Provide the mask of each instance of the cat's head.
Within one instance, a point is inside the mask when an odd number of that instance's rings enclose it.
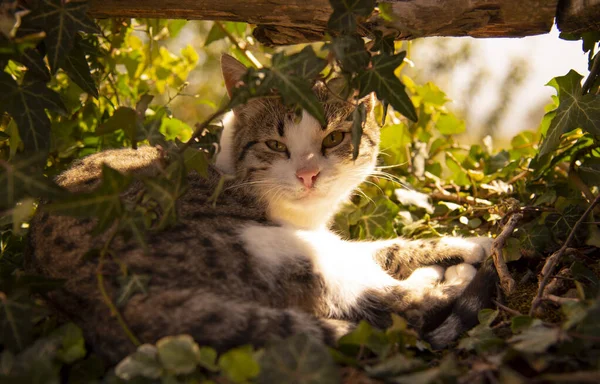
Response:
[[[235,108],[224,121],[225,128],[221,138],[221,151],[217,158],[217,167],[226,172],[236,174],[240,188],[245,188],[267,204],[269,216],[275,220],[301,228],[314,228],[326,225],[340,205],[373,170],[378,152],[379,130],[373,116],[373,100],[371,96],[364,97],[368,117],[365,125],[357,159],[353,160],[353,152],[351,128],[351,114],[355,107],[350,103],[332,95],[322,83],[317,83],[313,89],[324,106],[327,124],[323,126],[305,110],[300,118],[296,117],[293,110],[284,106],[278,98],[259,99]],[[230,96],[248,68],[230,56],[222,55],[221,64],[225,83]]]

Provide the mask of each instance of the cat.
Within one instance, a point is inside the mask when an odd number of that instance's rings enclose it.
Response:
[[[350,114],[355,106],[331,95],[327,87],[319,82],[313,87],[325,110],[327,123],[324,127],[306,111],[299,118],[276,98],[258,99],[234,108],[225,118],[219,153],[206,178],[191,171],[188,176],[189,190],[178,200],[179,223],[159,233],[148,233],[146,252],[133,240],[117,237],[101,270],[108,295],[114,299],[118,290],[119,263],[124,263],[130,273],[150,276],[147,292],[134,294],[119,310],[131,330],[142,342],[152,343],[166,335],[189,334],[200,344],[222,351],[244,344],[260,345],[301,332],[331,345],[363,319],[380,329],[391,325],[391,312],[401,315],[435,348],[443,348],[476,323],[478,310],[492,305],[497,276],[489,262],[477,271],[474,266],[488,257],[492,239],[448,237],[425,240],[394,239],[381,241],[347,241],[327,229],[335,213],[363,180],[373,172],[378,154],[379,128],[374,119],[372,95],[362,99],[369,111],[357,157],[353,161]],[[27,268],[47,277],[67,279],[64,287],[48,295],[49,302],[61,313],[81,326],[94,351],[113,365],[135,349],[102,298],[96,277],[97,259],[83,256],[92,248],[100,248],[108,235],[92,236],[95,220],[45,214],[42,208],[31,223]],[[88,191],[98,185],[103,163],[124,173],[150,175],[161,171],[162,153],[155,147],[109,150],[81,159],[56,179],[59,184],[72,191]],[[220,62],[228,93],[231,97],[247,67],[225,54]],[[209,199],[223,174],[232,174],[215,204]],[[140,190],[140,182],[125,193],[124,198],[133,200]]]

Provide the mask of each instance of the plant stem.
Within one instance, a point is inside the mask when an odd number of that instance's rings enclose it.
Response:
[[[100,253],[96,275],[99,290],[105,303],[109,308],[111,312],[115,317],[117,321],[128,338],[136,347],[141,344],[139,340],[129,328],[124,319],[109,296],[104,284],[104,278],[102,272],[103,263],[109,247],[116,235],[117,231],[115,229],[111,234],[105,243]]]
[[[492,245],[492,257],[501,282],[501,286],[505,294],[509,294],[513,292],[516,284],[510,273],[506,264],[503,258],[502,251],[506,242],[513,232],[519,222],[523,217],[523,213],[514,213],[509,220],[498,237],[494,241]]]
[[[573,227],[567,239],[560,249],[547,258],[541,272],[541,278],[536,296],[533,300],[529,314],[532,316],[537,308],[541,304],[544,295],[544,291],[549,279],[553,274],[553,272],[558,262],[567,250],[581,224],[582,224],[596,205],[600,203],[600,193],[593,201]]]

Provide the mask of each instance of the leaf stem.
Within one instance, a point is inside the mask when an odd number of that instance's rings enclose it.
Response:
[[[136,347],[142,344],[129,328],[124,319],[112,301],[106,290],[104,283],[104,278],[102,273],[102,269],[105,257],[108,252],[108,248],[114,239],[118,231],[113,230],[100,252],[96,275],[99,290],[105,303],[109,308],[111,312],[115,317],[117,321],[128,338]]]

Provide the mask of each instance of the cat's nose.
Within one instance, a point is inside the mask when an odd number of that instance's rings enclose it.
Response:
[[[307,188],[311,188],[314,184],[320,172],[318,169],[313,168],[311,169],[301,169],[296,172],[296,175],[300,182],[302,182],[305,187]]]

